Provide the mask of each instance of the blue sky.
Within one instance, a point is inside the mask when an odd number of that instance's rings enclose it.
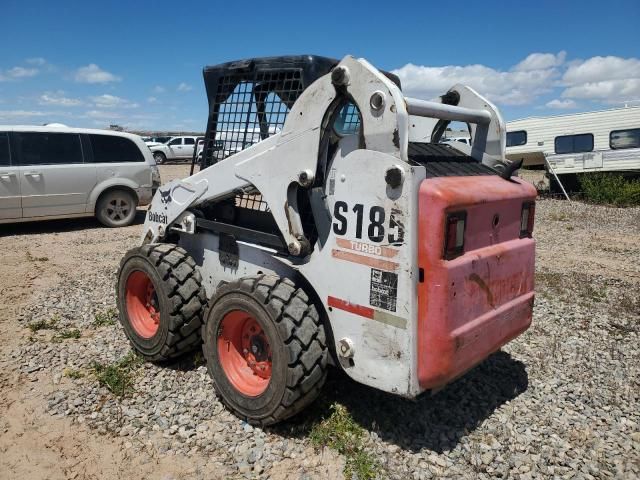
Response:
[[[429,99],[457,82],[469,84],[498,104],[506,119],[612,107],[640,103],[640,1],[481,1],[431,2],[425,1],[385,2],[376,1],[262,2],[153,2],[24,1],[4,0],[0,25],[0,123],[40,124],[55,121],[77,126],[106,126],[114,122],[131,128],[204,130],[208,108],[202,80],[202,66],[253,56],[312,53],[340,58],[346,54],[364,57],[380,68],[395,71],[401,76],[406,94]]]

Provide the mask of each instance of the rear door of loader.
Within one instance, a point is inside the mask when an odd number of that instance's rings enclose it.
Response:
[[[475,176],[445,176],[428,178],[422,182],[419,192],[419,223],[418,264],[424,275],[418,286],[419,317],[418,324],[418,379],[422,389],[438,388],[459,376],[528,328],[532,317],[535,243],[531,237],[536,191],[531,185],[517,178],[506,180],[497,175],[484,174]]]

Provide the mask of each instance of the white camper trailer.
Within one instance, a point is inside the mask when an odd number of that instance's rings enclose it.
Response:
[[[524,166],[545,165],[545,157],[557,175],[572,175],[578,173],[601,171],[635,172],[640,174],[640,107],[626,107],[600,111],[542,117],[534,117],[513,121],[507,123],[507,157],[512,160],[524,160]]]

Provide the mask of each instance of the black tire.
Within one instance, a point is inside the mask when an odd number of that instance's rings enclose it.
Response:
[[[136,196],[129,191],[122,189],[112,189],[102,194],[97,201],[95,214],[99,222],[108,227],[115,228],[127,226],[132,224],[136,216],[137,200]]]
[[[129,250],[121,262],[116,286],[117,300],[120,321],[126,334],[133,346],[142,356],[151,361],[165,361],[181,355],[201,346],[201,336],[202,316],[206,302],[206,294],[202,284],[201,276],[194,261],[183,248],[170,244],[149,244]],[[141,272],[147,275],[155,289],[157,307],[160,313],[157,331],[151,336],[141,336],[132,323],[127,302],[127,287],[129,278],[135,272]]]
[[[274,424],[294,415],[316,399],[326,379],[328,355],[325,330],[317,310],[304,291],[293,284],[290,280],[270,275],[258,275],[244,278],[221,287],[211,301],[205,316],[205,323],[202,330],[203,348],[208,370],[213,380],[216,394],[229,409],[241,418],[252,424],[264,426]],[[271,348],[272,361],[271,376],[265,391],[257,396],[248,396],[237,389],[227,376],[219,360],[217,340],[221,330],[221,323],[226,314],[235,310],[249,312],[258,322],[266,334]]]
[[[153,157],[157,165],[162,165],[160,164],[166,163],[166,156],[164,153],[160,152],[154,152],[153,155]]]

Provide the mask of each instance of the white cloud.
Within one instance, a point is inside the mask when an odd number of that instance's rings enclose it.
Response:
[[[151,96],[147,98],[147,102],[150,103],[157,103],[158,101],[157,97]]]
[[[460,83],[468,85],[497,103],[509,105],[523,105],[531,103],[536,97],[550,91],[553,83],[561,75],[556,67],[541,69],[515,70],[503,71],[479,64],[463,66],[454,66],[430,67],[408,64],[403,67],[392,72],[400,77],[406,95],[424,98],[433,98],[444,93],[456,83]],[[533,66],[534,61],[528,62],[529,67]],[[549,62],[538,62],[545,65]]]
[[[137,113],[139,114],[134,114],[129,117],[133,119],[144,120],[148,120],[161,118],[156,114],[142,113]]]
[[[577,107],[576,102],[570,99],[560,100],[562,99],[553,99],[545,104],[546,107],[556,109],[572,109]]]
[[[39,70],[35,68],[27,68],[16,66],[7,71],[6,74],[8,77],[17,79],[19,78],[32,77],[38,74]]]
[[[47,64],[46,60],[44,58],[40,57],[36,57],[32,58],[26,58],[25,63],[32,65],[40,66],[41,67]]]
[[[0,116],[6,117],[8,116],[19,117],[42,116],[47,115],[47,112],[36,111],[16,110],[0,110]]]
[[[573,62],[562,77],[562,82],[566,87],[561,96],[565,98],[586,99],[606,103],[618,103],[628,101],[635,101],[640,99],[640,58],[624,58],[613,56],[596,56],[583,61]]]
[[[597,56],[584,61],[573,62],[564,74],[562,79],[565,84],[570,85],[574,85],[602,81],[635,78],[640,78],[640,59],[634,58],[624,58],[613,56],[601,57],[603,56]]]
[[[160,118],[157,115],[144,113],[139,113],[131,114],[127,112],[120,112],[112,110],[101,110],[95,109],[86,111],[80,118],[89,119],[93,125],[104,125],[112,123],[118,123],[122,125],[126,125],[129,128],[150,128],[150,123]]]
[[[75,81],[81,83],[102,83],[117,82],[121,81],[121,78],[111,73],[101,69],[97,64],[89,64],[88,66],[80,67],[75,74]]]
[[[544,70],[547,69],[560,66],[564,63],[566,56],[566,51],[562,51],[557,54],[545,53],[532,53],[514,67],[513,70],[518,71]]]
[[[433,98],[444,93],[456,83],[466,84],[474,88],[481,94],[500,105],[528,105],[540,100],[540,96],[553,92],[558,99],[548,101],[545,106],[549,108],[577,108],[577,100],[588,100],[602,104],[611,104],[637,101],[640,97],[640,58],[603,57],[599,56],[566,63],[566,52],[554,53],[532,53],[509,69],[498,69],[479,64],[462,66],[451,65],[436,67],[431,67],[408,64],[392,72],[400,76],[405,94],[424,98]]]
[[[36,68],[27,68],[20,66],[15,66],[6,71],[0,71],[0,81],[8,81],[31,77],[36,76],[40,71]]]
[[[129,100],[116,96],[108,94],[103,94],[103,95],[91,97],[91,99],[95,104],[96,107],[103,108],[135,108],[139,107],[139,104],[131,102]]]
[[[90,110],[85,113],[85,116],[91,118],[96,119],[111,120],[123,118],[121,114],[116,112],[105,110]]]
[[[166,92],[166,89],[163,87],[158,85],[153,88],[152,92],[156,94],[160,94]]]
[[[41,105],[52,105],[65,107],[69,107],[80,106],[84,104],[80,99],[66,97],[64,91],[59,90],[54,92],[45,92],[39,97],[38,102]]]
[[[184,82],[182,82],[178,85],[177,90],[177,91],[182,92],[186,92],[192,90],[193,87],[190,85]]]
[[[563,91],[562,97],[569,98],[585,99],[605,102],[606,103],[619,103],[627,101],[637,101],[640,97],[640,78],[629,78],[631,79],[611,80],[587,83],[570,87]]]
[[[26,118],[41,117],[46,116],[51,114],[47,112],[38,111],[20,110],[0,110],[0,119],[2,120],[6,119],[10,121],[14,121],[15,119]]]

